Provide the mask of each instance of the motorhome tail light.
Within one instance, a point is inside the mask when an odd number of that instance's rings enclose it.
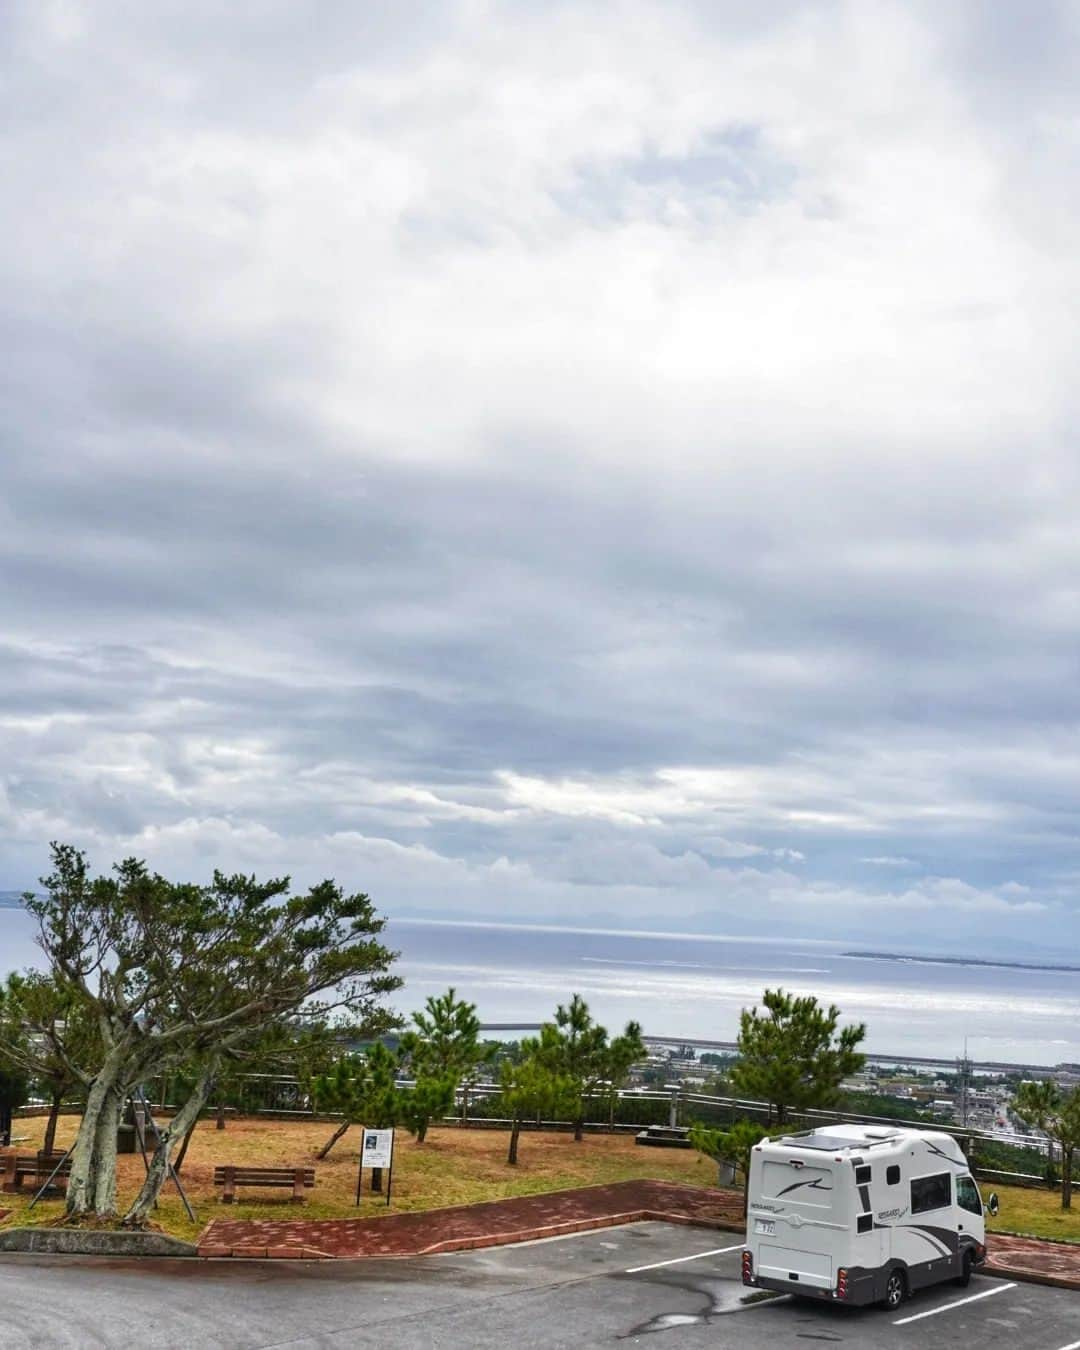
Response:
[[[742,1282],[746,1285],[752,1285],[754,1281],[752,1252],[744,1249],[742,1256]]]
[[[837,1275],[837,1282],[836,1295],[838,1299],[846,1299],[847,1295],[847,1285],[848,1273],[846,1268],[839,1268]]]

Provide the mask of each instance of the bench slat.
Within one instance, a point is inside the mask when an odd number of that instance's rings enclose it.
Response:
[[[279,1172],[262,1172],[254,1173],[237,1169],[232,1178],[239,1183],[251,1183],[281,1181],[286,1181],[291,1185],[296,1175],[296,1170],[291,1170]],[[215,1181],[226,1181],[226,1173],[218,1168],[215,1172]],[[314,1180],[314,1171],[302,1171],[301,1174],[305,1180]]]

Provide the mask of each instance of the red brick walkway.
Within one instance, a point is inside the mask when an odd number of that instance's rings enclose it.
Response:
[[[743,1199],[741,1191],[723,1191],[645,1179],[431,1211],[388,1215],[384,1218],[328,1220],[213,1220],[198,1240],[201,1257],[331,1257],[410,1256],[504,1244],[642,1220],[658,1220],[743,1231]]]
[[[643,1220],[657,1220],[743,1232],[743,1199],[741,1191],[710,1189],[644,1179],[423,1212],[391,1214],[383,1218],[315,1220],[212,1220],[198,1241],[200,1257],[345,1258],[414,1256],[512,1243]],[[1080,1244],[1060,1244],[1004,1235],[990,1235],[988,1273],[1016,1279],[1080,1289]]]
[[[989,1260],[986,1269],[990,1273],[1031,1282],[1050,1284],[1062,1287],[1080,1289],[1080,1244],[1050,1242],[995,1233],[988,1238]]]

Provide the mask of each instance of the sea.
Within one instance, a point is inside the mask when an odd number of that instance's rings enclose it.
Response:
[[[614,1032],[634,1018],[647,1034],[726,1041],[737,1038],[740,1010],[760,1000],[763,990],[779,986],[798,994],[811,994],[841,1009],[841,1021],[867,1024],[866,1048],[875,1053],[959,1058],[966,1052],[972,1059],[1048,1065],[1080,1062],[1080,973],[1049,969],[937,963],[912,957],[900,961],[853,955],[842,942],[675,932],[623,931],[569,926],[393,919],[383,937],[400,955],[394,967],[406,983],[392,1001],[406,1015],[449,986],[476,1005],[484,1023],[529,1024],[544,1021],[576,991],[586,999],[595,1017]],[[20,908],[0,907],[0,973],[42,963],[31,916]]]

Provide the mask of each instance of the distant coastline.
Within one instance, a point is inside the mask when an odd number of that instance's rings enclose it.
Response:
[[[963,967],[969,966],[1024,970],[1080,973],[1080,966],[1074,965],[1025,962],[987,959],[971,957],[941,957],[868,951],[846,951],[841,953],[842,957],[905,963],[934,964]]]

